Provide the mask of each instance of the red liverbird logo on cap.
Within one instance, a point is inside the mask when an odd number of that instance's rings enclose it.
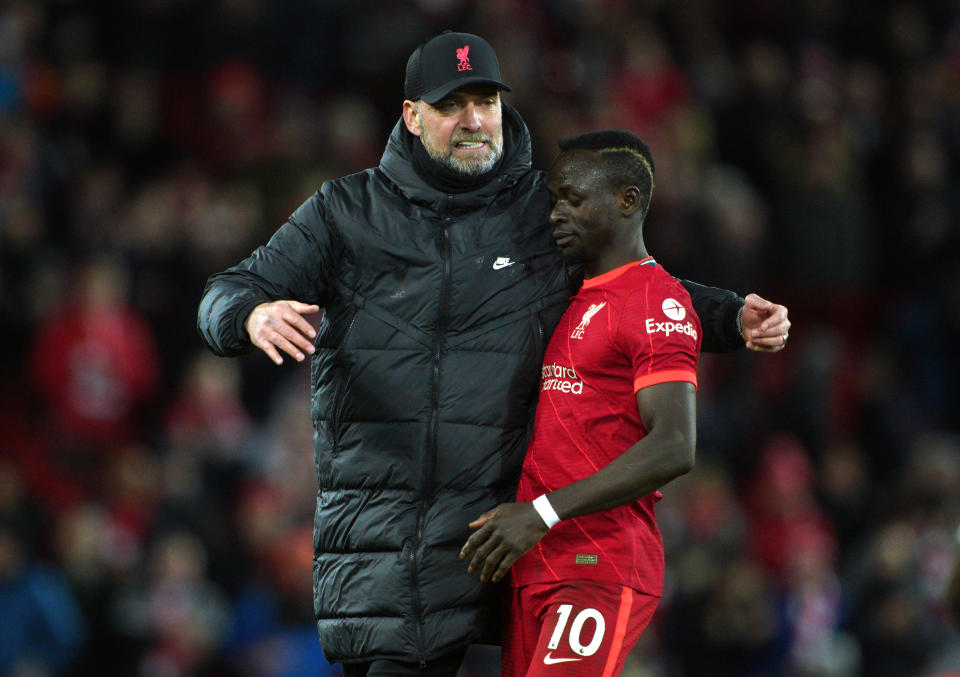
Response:
[[[472,68],[469,59],[469,45],[465,45],[465,46],[456,50],[456,55],[459,61],[458,66],[457,65],[458,71],[463,71],[472,70]]]

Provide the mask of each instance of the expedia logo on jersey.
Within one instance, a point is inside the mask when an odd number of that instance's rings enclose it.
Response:
[[[573,368],[554,364],[542,366],[541,379],[541,392],[550,391],[558,391],[566,393],[581,394],[583,390],[583,382]]]
[[[686,310],[677,300],[670,298],[666,298],[663,302],[661,307],[664,313],[669,319],[668,321],[658,321],[652,318],[647,318],[645,325],[648,334],[664,333],[668,336],[673,333],[681,333],[689,336],[696,340],[698,335],[691,321],[682,322],[686,315]]]

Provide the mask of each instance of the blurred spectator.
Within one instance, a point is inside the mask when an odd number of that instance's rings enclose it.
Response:
[[[119,633],[143,645],[143,653],[136,657],[133,665],[117,667],[130,672],[145,675],[188,675],[202,673],[220,662],[218,652],[230,623],[230,612],[226,596],[216,584],[207,578],[206,552],[202,543],[193,535],[186,532],[171,532],[160,536],[154,544],[145,563],[147,576],[120,593],[113,603],[113,620]]]
[[[672,60],[663,36],[655,23],[649,20],[640,19],[625,28],[621,44],[623,51],[615,62],[611,81],[607,86],[608,91],[620,94],[609,103],[613,104],[612,126],[631,129],[646,139],[658,136],[674,111],[688,101],[690,90],[686,75]]]
[[[793,531],[789,542],[785,576],[785,608],[788,625],[790,629],[789,670],[802,675],[820,675],[824,677],[844,677],[858,674],[860,670],[860,648],[855,639],[844,630],[848,605],[841,582],[835,570],[836,544],[828,533],[814,527],[805,526]]]
[[[804,448],[791,438],[776,438],[771,440],[760,456],[756,473],[747,486],[746,501],[751,517],[749,533],[750,549],[758,561],[777,577],[785,577],[796,549],[801,546],[828,548],[823,556],[831,557],[832,535],[826,519],[815,500],[813,469]]]
[[[52,548],[62,566],[67,579],[86,616],[89,630],[83,652],[77,663],[77,674],[107,674],[119,665],[127,665],[130,661],[131,646],[123,642],[123,635],[115,627],[111,619],[110,604],[118,582],[133,576],[143,557],[143,544],[135,541],[131,534],[101,504],[90,502],[76,505],[65,509],[55,525]]]
[[[85,622],[75,599],[61,573],[55,569],[36,562],[16,530],[0,522],[0,603],[4,616],[4,628],[0,635],[0,673],[14,677],[52,677],[66,674],[75,660],[84,638]]]
[[[230,361],[217,358],[205,352],[195,354],[186,371],[178,394],[176,394],[166,417],[166,434],[169,444],[180,452],[192,454],[213,462],[239,462],[247,439],[252,432],[253,424],[241,398],[241,375],[236,364]]]
[[[85,448],[95,457],[82,460],[96,462],[95,456],[136,438],[143,423],[145,409],[155,396],[159,366],[150,328],[127,301],[128,282],[122,264],[104,260],[85,265],[79,270],[75,288],[56,311],[41,324],[30,350],[32,381],[42,397],[43,405],[60,440]],[[77,468],[79,478],[93,486],[88,469]]]
[[[674,658],[679,660],[684,674],[753,675],[776,674],[786,655],[786,630],[776,591],[775,581],[751,560],[740,557],[724,563],[719,576],[698,602],[683,618],[684,622],[670,633]]]

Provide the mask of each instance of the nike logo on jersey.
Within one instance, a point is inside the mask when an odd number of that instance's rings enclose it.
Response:
[[[560,663],[579,661],[584,660],[581,658],[556,658],[552,656],[552,651],[546,654],[543,659],[543,663],[546,665],[550,665]]]
[[[508,257],[498,257],[494,262],[492,266],[493,270],[498,270],[515,264],[515,261],[513,261]]]

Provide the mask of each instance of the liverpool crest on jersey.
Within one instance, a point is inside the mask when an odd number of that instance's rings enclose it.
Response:
[[[589,324],[591,320],[606,304],[605,301],[598,304],[591,304],[587,311],[584,313],[580,322],[571,334],[571,338],[576,339],[582,339],[586,328]]]

